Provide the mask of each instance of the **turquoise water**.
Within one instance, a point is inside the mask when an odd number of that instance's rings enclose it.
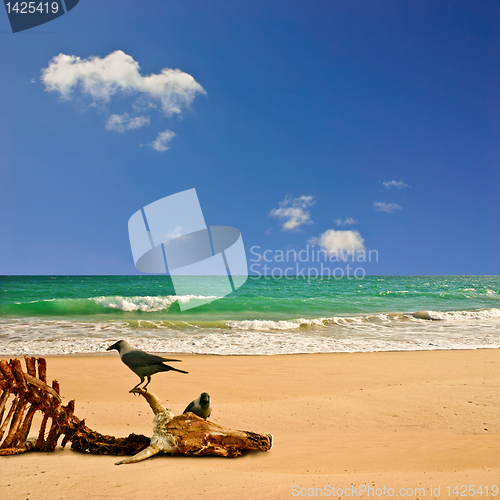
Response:
[[[500,347],[500,276],[384,276],[359,279],[256,278],[251,276],[240,289],[228,296],[199,307],[181,312],[178,302],[196,299],[192,296],[176,296],[169,276],[0,276],[0,354],[17,355],[25,353],[48,354],[101,351],[112,341],[124,338],[143,348],[165,352],[188,352],[234,354],[275,354],[279,353]]]

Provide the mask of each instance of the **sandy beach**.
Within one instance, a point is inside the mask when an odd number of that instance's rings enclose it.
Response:
[[[284,499],[312,496],[373,498],[379,496],[398,496],[436,498],[457,498],[467,487],[467,496],[499,498],[492,493],[492,485],[500,486],[500,406],[498,392],[500,385],[500,350],[396,352],[270,356],[177,356],[189,374],[163,373],[155,375],[149,387],[177,415],[204,390],[210,393],[214,409],[211,420],[226,427],[274,434],[274,447],[267,453],[256,452],[236,459],[158,456],[137,464],[115,466],[116,457],[86,455],[59,448],[54,453],[30,453],[0,459],[0,484],[2,500],[21,499],[139,498],[146,493],[148,499],[240,498]],[[119,361],[117,354],[98,356],[48,357],[48,377],[59,381],[64,402],[76,398],[76,414],[96,431],[122,437],[132,432],[151,435],[153,413],[145,401],[128,393],[139,379]]]

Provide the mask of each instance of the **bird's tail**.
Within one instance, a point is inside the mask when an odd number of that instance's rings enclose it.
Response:
[[[172,368],[172,370],[185,374],[188,374],[189,372],[183,370]]]
[[[186,374],[190,373],[189,372],[182,370],[174,368],[168,365],[161,365],[165,368],[161,371],[174,371]]]

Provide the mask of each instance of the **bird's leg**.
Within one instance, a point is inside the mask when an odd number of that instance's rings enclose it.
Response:
[[[149,376],[147,376],[147,380],[148,380],[146,384],[144,385],[142,389],[146,390],[147,392],[146,386],[147,388],[147,386],[151,381],[151,377]]]
[[[141,377],[141,379],[139,383],[133,388],[129,391],[131,393],[141,385],[144,381],[144,377]]]

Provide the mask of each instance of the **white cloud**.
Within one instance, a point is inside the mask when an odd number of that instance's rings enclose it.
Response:
[[[291,198],[290,196],[286,196],[283,202],[279,202],[279,209],[273,209],[270,213],[271,216],[280,219],[284,222],[282,226],[282,230],[293,230],[304,224],[312,224],[313,222],[310,218],[310,212],[306,209],[314,204],[314,200],[312,196],[302,196],[298,198]]]
[[[398,210],[402,210],[404,208],[396,203],[378,202],[374,202],[374,207],[376,211],[391,213]]]
[[[392,180],[390,181],[382,181],[382,185],[383,184],[385,188],[389,189],[392,187],[400,189],[400,188],[409,187],[407,183],[406,185],[402,180],[396,181],[397,180]]]
[[[159,152],[163,152],[171,148],[167,144],[176,134],[170,130],[166,130],[159,133],[157,137],[153,142],[149,144],[152,148]]]
[[[121,133],[125,132],[127,130],[139,128],[146,125],[150,125],[150,120],[148,117],[140,116],[132,118],[129,118],[128,112],[121,115],[114,114],[109,117],[108,121],[105,126],[106,130],[112,130]]]
[[[175,239],[181,236],[183,228],[182,226],[178,225],[176,225],[173,231],[169,233],[167,233],[165,240]]]
[[[338,254],[342,252],[352,252],[364,250],[364,240],[361,235],[357,230],[339,230],[329,229],[323,233],[320,237],[311,239],[309,243],[314,245],[318,245],[330,255]]]
[[[338,218],[335,221],[335,222],[337,226],[344,226],[356,224],[358,221],[352,218],[349,217],[344,219]]]
[[[131,118],[127,126],[128,129],[134,129],[139,128],[145,125],[149,125],[150,121],[148,117],[140,116],[132,118]]]
[[[147,102],[159,102],[163,113],[168,116],[181,113],[183,107],[188,107],[197,95],[206,93],[202,86],[196,82],[192,76],[178,69],[164,68],[157,74],[141,75],[139,71],[139,64],[129,55],[119,49],[102,58],[95,56],[85,59],[72,55],[60,54],[52,59],[47,67],[42,72],[42,79],[47,91],[58,91],[62,97],[67,99],[71,97],[73,90],[77,88],[84,94],[88,95],[95,101],[108,102],[113,95],[120,93],[137,94]]]
[[[184,109],[188,108],[198,94],[207,94],[202,86],[190,75],[178,69],[164,68],[157,74],[141,75],[139,63],[119,49],[102,58],[95,56],[85,59],[72,55],[60,54],[54,57],[42,71],[42,81],[47,91],[58,92],[63,99],[71,99],[77,92],[92,99],[90,106],[95,108],[110,101],[114,95],[130,95],[135,97],[135,102],[131,104],[135,114],[157,112],[168,117],[181,114]],[[150,124],[150,118],[145,116],[129,117],[128,113],[111,114],[104,128],[121,133]],[[169,130],[161,133],[150,145],[158,151],[165,151],[170,148],[165,145],[176,135]]]

